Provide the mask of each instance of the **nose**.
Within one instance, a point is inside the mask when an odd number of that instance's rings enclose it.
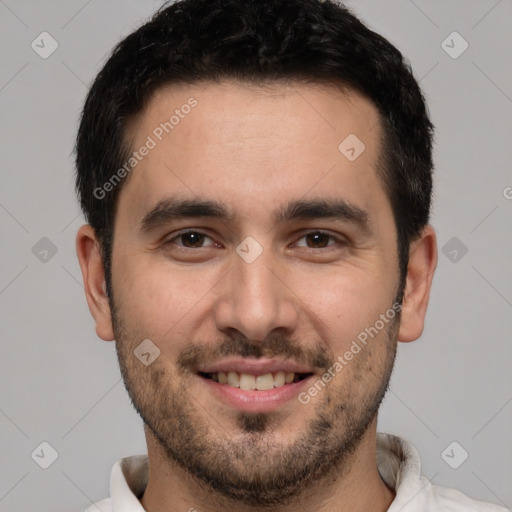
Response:
[[[219,331],[226,332],[233,329],[237,330],[250,340],[255,342],[262,341],[275,330],[284,330],[288,335],[297,329],[299,314],[299,299],[294,293],[284,265],[277,261],[271,250],[266,250],[254,261],[249,263],[235,253],[233,256],[234,266],[222,283],[222,288],[215,307],[215,322]]]

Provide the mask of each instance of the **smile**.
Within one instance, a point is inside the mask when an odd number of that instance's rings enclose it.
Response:
[[[255,413],[269,413],[277,410],[289,403],[296,402],[298,394],[304,389],[313,378],[315,369],[309,366],[299,364],[290,360],[274,359],[262,359],[231,357],[221,361],[217,361],[197,368],[195,372],[214,400],[230,408],[241,411]]]
[[[262,375],[254,375],[247,373],[241,373],[232,371],[226,372],[221,371],[209,373],[200,373],[200,376],[228,386],[248,391],[253,390],[265,391],[284,386],[302,380],[312,374],[289,372],[279,371],[271,373],[266,373]]]

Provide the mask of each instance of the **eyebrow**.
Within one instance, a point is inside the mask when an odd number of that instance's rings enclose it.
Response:
[[[324,219],[343,220],[354,224],[365,233],[371,233],[371,223],[369,215],[365,210],[343,199],[311,198],[313,199],[294,200],[289,202],[274,212],[272,219],[274,225],[281,224],[295,220],[307,220]],[[236,217],[233,212],[222,203],[214,200],[195,200],[175,197],[171,197],[159,201],[156,206],[143,217],[139,228],[142,233],[147,234],[167,224],[172,221],[187,218],[214,218],[228,222],[233,221]]]

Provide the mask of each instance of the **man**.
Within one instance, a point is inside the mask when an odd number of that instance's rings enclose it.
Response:
[[[398,342],[410,342],[421,336],[437,254],[435,233],[428,223],[432,188],[432,126],[419,88],[397,49],[361,24],[347,9],[328,0],[184,0],[166,8],[118,45],[88,93],[77,139],[77,189],[88,223],[77,232],[77,249],[88,302],[100,339],[115,340],[125,386],[145,425],[148,457],[128,457],[118,462],[112,471],[111,496],[90,509],[106,511],[340,511],[497,511],[505,509],[470,499],[457,491],[434,486],[420,476],[418,453],[404,439],[376,432],[378,408],[387,389]]]

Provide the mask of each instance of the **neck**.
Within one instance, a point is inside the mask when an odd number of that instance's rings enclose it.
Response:
[[[272,506],[272,512],[295,512],[300,501],[300,509],[318,512],[361,512],[369,510],[380,512],[387,511],[395,496],[394,491],[387,487],[379,475],[376,460],[376,417],[347,462],[348,470],[340,471],[333,468],[333,472],[312,488],[308,488],[292,502],[282,507]],[[246,506],[238,502],[234,502],[220,495],[193,479],[181,468],[165,457],[160,446],[146,428],[149,463],[149,480],[141,503],[147,512],[160,512],[166,510],[213,512],[235,509],[240,512],[268,512],[268,508]]]

